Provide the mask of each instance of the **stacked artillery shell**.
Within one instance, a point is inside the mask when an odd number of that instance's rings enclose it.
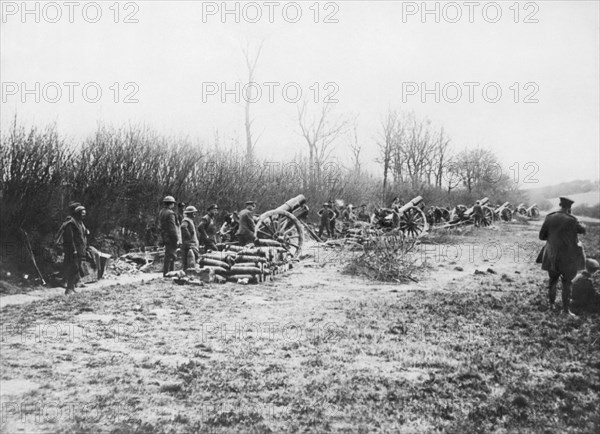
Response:
[[[226,277],[228,281],[247,283],[259,283],[274,275],[289,270],[292,266],[292,256],[283,248],[279,242],[271,240],[260,240],[257,247],[225,246],[223,251],[212,252],[200,255],[199,264],[204,269],[212,270],[216,274]]]

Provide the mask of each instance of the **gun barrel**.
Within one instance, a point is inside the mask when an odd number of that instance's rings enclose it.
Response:
[[[506,202],[504,203],[499,207],[495,210],[496,213],[501,212],[507,207],[509,206],[509,202]]]
[[[422,196],[417,196],[401,207],[399,208],[399,212],[402,213],[406,212],[408,209],[414,206],[418,206],[423,200]]]
[[[528,208],[527,207],[527,211],[531,211],[533,209],[537,207],[537,204],[535,203],[532,205]]]
[[[305,196],[301,194],[287,201],[282,205],[275,209],[277,210],[291,212],[305,204],[306,200]]]
[[[485,197],[478,202],[480,202],[480,206],[484,206],[488,204],[489,200],[487,197]],[[467,216],[469,216],[473,213],[474,207],[474,205],[466,210],[464,214]]]

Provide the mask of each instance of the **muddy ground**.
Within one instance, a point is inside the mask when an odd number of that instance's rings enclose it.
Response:
[[[569,318],[548,309],[545,293],[546,275],[533,263],[542,244],[537,238],[539,224],[522,223],[445,235],[433,235],[413,253],[427,264],[413,284],[395,285],[376,283],[342,273],[348,255],[333,249],[306,249],[307,257],[294,269],[270,282],[253,286],[230,284],[188,288],[158,279],[95,288],[70,297],[56,296],[2,307],[1,371],[2,433],[67,432],[152,433],[235,432],[600,432],[600,327],[598,314]],[[597,229],[583,241],[598,247]]]

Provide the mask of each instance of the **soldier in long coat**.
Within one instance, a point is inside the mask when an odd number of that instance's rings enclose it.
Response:
[[[83,223],[86,213],[86,209],[80,205],[75,208],[72,216],[61,226],[64,255],[64,267],[67,283],[65,294],[75,293],[75,286],[81,277],[85,277],[85,271],[83,268],[83,262],[86,256],[88,231]]]
[[[196,260],[199,256],[199,243],[195,226],[194,218],[197,210],[194,206],[187,206],[184,211],[184,218],[180,227],[181,231],[183,258],[182,256],[183,268],[184,271],[190,268],[195,268]]]
[[[562,290],[563,312],[571,315],[569,308],[571,293],[571,284],[578,270],[585,268],[585,261],[582,250],[578,244],[578,234],[585,234],[585,229],[571,213],[571,207],[574,202],[568,198],[560,197],[560,210],[547,215],[539,233],[539,239],[547,242],[541,254],[542,270],[548,271],[549,279],[549,287],[548,294],[550,305],[554,306],[556,295],[556,286],[560,277],[562,283]]]
[[[176,254],[178,246],[181,242],[181,236],[178,222],[178,218],[174,209],[176,201],[172,196],[166,196],[163,200],[163,207],[159,213],[159,219],[160,231],[165,248],[165,252],[163,268],[163,276],[166,276],[167,273],[174,270],[174,265],[176,258]]]
[[[243,246],[247,244],[251,243],[255,241],[255,224],[253,216],[256,205],[255,201],[246,201],[246,209],[242,210],[239,214],[239,227],[236,236],[240,245]]]
[[[199,240],[200,244],[204,245],[206,250],[210,250],[217,251],[217,245],[216,247],[217,240],[216,236],[217,232],[217,227],[215,223],[215,218],[219,210],[218,205],[214,204],[208,207],[206,215],[202,217],[201,221],[198,227]]]

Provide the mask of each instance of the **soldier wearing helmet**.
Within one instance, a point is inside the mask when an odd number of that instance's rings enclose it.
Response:
[[[184,210],[184,217],[181,226],[181,237],[183,253],[183,269],[184,271],[190,268],[195,268],[196,260],[199,256],[199,244],[195,226],[194,218],[197,210],[194,206],[187,206]]]
[[[179,230],[178,219],[175,210],[174,210],[176,202],[173,196],[166,196],[163,200],[163,207],[159,214],[159,219],[160,231],[165,248],[165,253],[163,269],[163,276],[166,276],[167,273],[174,270],[174,265],[176,258],[177,246],[181,244],[181,235]]]

